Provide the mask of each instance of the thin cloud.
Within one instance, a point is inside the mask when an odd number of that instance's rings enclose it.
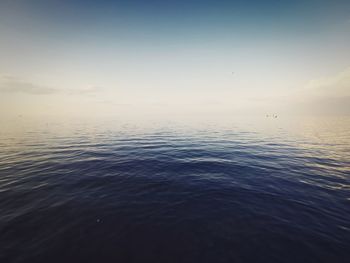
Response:
[[[104,88],[95,86],[93,87],[83,89],[79,89],[73,90],[73,89],[68,91],[69,94],[80,95],[89,95],[93,94],[98,93],[104,90]]]
[[[69,95],[92,95],[100,92],[104,90],[102,87],[98,87],[96,86],[83,89],[59,89],[42,85],[32,82],[23,80],[19,78],[11,76],[0,76],[0,93],[20,93],[34,95],[47,95],[59,93]]]
[[[98,101],[98,103],[105,104],[105,105],[120,106],[132,106],[132,104],[128,103],[118,103],[111,100],[100,100],[102,101]]]
[[[350,68],[348,68],[343,71],[331,76],[313,80],[308,83],[304,89],[302,89],[298,95],[299,105],[298,103],[299,110],[306,110],[307,112],[325,114],[346,114],[346,115],[350,114]]]
[[[306,87],[305,91],[307,95],[315,96],[320,97],[327,97],[334,98],[345,97],[350,96],[350,68],[348,68],[341,72],[340,72],[333,76],[328,77],[310,81]]]
[[[0,80],[0,92],[3,93],[20,93],[36,95],[42,95],[53,94],[59,92],[57,89],[40,85],[22,80],[14,77],[1,77]]]

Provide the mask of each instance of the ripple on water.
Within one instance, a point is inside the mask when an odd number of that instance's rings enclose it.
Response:
[[[20,134],[7,131],[1,133],[0,148],[0,260],[4,262],[243,262],[350,262],[350,158],[346,142],[350,142],[350,132],[335,133],[332,138],[328,129],[325,133],[319,126],[317,138],[311,137],[305,131],[301,137],[278,127],[272,135],[259,130],[245,130],[237,125],[213,126],[209,128],[157,127],[144,131],[131,125],[93,126],[92,132],[84,125],[72,124],[69,130],[51,130],[45,126],[46,132],[35,129]]]

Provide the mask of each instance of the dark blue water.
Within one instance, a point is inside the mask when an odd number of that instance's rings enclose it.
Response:
[[[333,262],[350,262],[350,118],[317,120],[299,120],[292,122],[280,119],[261,119],[257,121],[193,122],[151,122],[145,123],[110,121],[89,122],[85,121],[33,121],[15,120],[1,123],[0,136],[0,262]]]

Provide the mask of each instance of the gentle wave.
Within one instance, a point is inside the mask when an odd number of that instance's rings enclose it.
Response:
[[[29,131],[15,133],[8,130],[2,132],[0,146],[0,244],[0,262],[350,262],[350,160],[349,152],[350,132],[339,128],[332,136],[330,131],[322,132],[322,127],[317,127],[318,137],[309,137],[305,131],[302,136],[296,136],[277,126],[273,132],[265,133],[257,129],[245,130],[237,125],[214,126],[197,128],[183,126],[157,127],[145,131],[132,125],[96,126],[72,124],[68,130],[59,130],[58,126],[39,128],[28,127]]]

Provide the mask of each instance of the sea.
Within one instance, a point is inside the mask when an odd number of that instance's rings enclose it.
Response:
[[[327,262],[331,263],[350,262],[350,117],[291,117],[262,115],[253,117],[195,118],[153,118],[145,119],[109,118],[33,119],[22,116],[0,122],[0,262],[153,262],[192,262],[289,262]]]

